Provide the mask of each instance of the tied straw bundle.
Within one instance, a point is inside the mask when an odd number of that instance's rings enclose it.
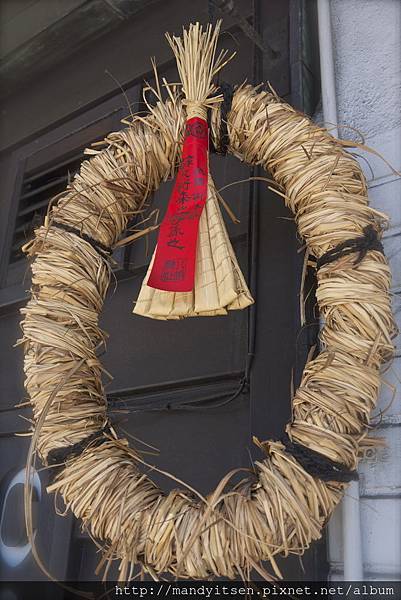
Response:
[[[207,182],[205,206],[200,215],[196,246],[195,271],[193,284],[189,286],[190,291],[183,290],[180,282],[166,285],[160,277],[153,277],[154,273],[160,272],[165,264],[180,265],[188,263],[187,239],[159,239],[133,311],[137,314],[157,319],[177,319],[194,316],[210,316],[227,314],[227,310],[242,309],[253,303],[253,299],[249,291],[229,239],[220,209],[215,185],[210,175],[206,173]],[[197,133],[192,142],[192,157],[190,149],[186,150],[184,141],[182,163],[187,159],[196,160],[196,146],[197,138],[202,127],[207,131],[207,110],[217,107],[224,98],[212,80],[233,56],[227,58],[227,52],[222,50],[216,58],[217,44],[221,21],[213,28],[209,25],[204,32],[199,24],[191,25],[188,32],[184,30],[182,39],[165,34],[175,56],[185,98],[182,103],[186,110],[187,128],[195,118]],[[186,203],[180,204],[180,197],[192,198],[187,189],[192,189],[193,198],[200,195],[187,179],[187,187],[177,180],[176,187],[170,200],[171,214],[167,213],[164,225],[169,232],[174,231],[174,236],[185,235],[185,216],[189,211]],[[185,269],[173,270],[173,276],[186,277]],[[167,246],[181,243],[180,250],[172,253]],[[189,174],[193,181],[198,179],[194,168]]]
[[[261,561],[269,561],[275,577],[281,577],[276,561],[277,555],[302,554],[317,537],[343,493],[347,482],[340,474],[356,468],[359,448],[366,435],[371,410],[375,405],[380,384],[380,366],[392,358],[396,328],[390,306],[390,271],[383,253],[370,247],[355,265],[355,254],[343,255],[319,268],[317,298],[324,322],[320,354],[308,363],[293,400],[292,419],[286,429],[289,441],[258,442],[266,455],[234,489],[228,486],[236,471],[228,474],[211,494],[204,498],[189,486],[164,494],[141,469],[143,458],[112,430],[101,430],[107,422],[106,400],[101,380],[102,367],[96,352],[104,334],[98,328],[98,317],[111,275],[108,260],[89,240],[112,248],[124,230],[129,215],[140,210],[149,194],[174,173],[185,121],[183,99],[177,89],[167,85],[168,99],[151,108],[148,117],[135,117],[128,128],[106,137],[106,147],[84,163],[72,183],[52,207],[46,224],[38,229],[28,252],[34,258],[31,300],[23,310],[26,386],[34,414],[35,428],[32,446],[47,464],[56,450],[66,454],[48,491],[60,495],[90,534],[103,545],[105,578],[112,559],[120,560],[120,581],[131,579],[137,563],[154,578],[166,572],[182,578],[237,577],[248,579],[251,569],[270,578]],[[319,259],[338,245],[363,234],[367,226],[379,234],[386,218],[368,206],[366,181],[356,160],[343,149],[343,144],[273,94],[244,84],[236,89],[228,119],[229,151],[244,162],[260,165],[271,173],[287,206],[293,211],[299,231],[312,255]],[[311,457],[315,451],[322,462],[335,468],[313,471],[295,450],[297,444]],[[217,148],[220,113],[217,103],[212,109],[212,133]]]

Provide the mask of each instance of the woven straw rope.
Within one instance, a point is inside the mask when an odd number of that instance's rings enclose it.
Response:
[[[102,366],[95,353],[104,336],[98,326],[98,318],[110,279],[110,267],[88,243],[73,234],[50,226],[53,219],[72,225],[110,247],[122,234],[128,218],[142,207],[147,196],[175,172],[182,139],[184,113],[178,94],[170,91],[170,100],[155,107],[147,118],[136,118],[130,127],[107,137],[105,150],[83,163],[79,174],[51,210],[47,224],[39,228],[29,251],[34,257],[32,297],[23,311],[26,384],[36,423],[40,423],[37,448],[44,462],[50,450],[77,443],[107,423],[105,395],[101,383]],[[167,571],[183,578],[248,576],[251,567],[260,570],[260,561],[269,560],[276,575],[281,576],[274,558],[277,554],[301,554],[317,537],[346,488],[344,484],[313,479],[278,442],[264,442],[266,457],[234,490],[228,487],[230,473],[206,499],[184,488],[165,495],[140,469],[140,456],[122,439],[111,438],[99,447],[88,447],[80,456],[68,459],[48,491],[58,493],[95,539],[104,544],[106,566],[113,557],[120,560],[120,580],[129,578],[137,562],[154,577]],[[392,338],[396,331],[390,306],[390,272],[384,255],[370,250],[356,268],[353,254],[319,269],[317,299],[325,325],[321,334],[322,350],[318,357],[308,363],[293,402],[293,421],[286,427],[290,438],[354,469],[359,445],[365,435],[371,409],[375,406],[380,382],[379,366],[393,356]],[[274,95],[244,85],[236,90],[228,119],[229,151],[247,164],[260,164],[272,174],[312,255],[318,257],[342,241],[362,234],[363,228],[372,223],[379,231],[386,219],[367,205],[367,185],[356,160],[342,149],[341,143]],[[212,113],[212,134],[219,130],[219,108]]]

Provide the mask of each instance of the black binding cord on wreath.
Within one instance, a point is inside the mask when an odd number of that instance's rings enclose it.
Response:
[[[79,237],[91,245],[96,252],[101,255],[112,255],[112,248],[106,246],[99,241],[95,239],[76,228],[68,224],[62,222],[56,221],[52,221],[50,225],[53,227],[60,229],[73,234]]]
[[[358,480],[358,472],[350,470],[344,465],[338,462],[334,461],[310,448],[290,440],[288,434],[284,434],[280,440],[285,447],[287,452],[296,459],[298,463],[302,466],[304,470],[314,477],[324,481],[328,481],[349,482],[353,480]]]
[[[307,447],[290,440],[288,435],[284,434],[280,440],[285,447],[287,452],[297,460],[297,461],[310,475],[323,481],[334,481],[346,483],[358,479],[358,473],[347,468],[342,464],[332,460],[317,452]],[[51,450],[47,456],[47,464],[51,467],[59,467],[52,470],[52,480],[68,459],[79,457],[88,447],[97,447],[110,440],[107,433],[110,433],[110,426],[108,425],[88,436],[75,444]]]
[[[223,94],[223,100],[220,109],[220,117],[219,146],[217,149],[210,135],[210,151],[217,154],[226,155],[229,143],[229,139],[227,121],[228,115],[231,110],[234,93],[234,85],[223,82],[219,85],[220,91],[218,92]],[[209,113],[208,118],[209,131],[211,130],[210,117]]]
[[[79,457],[88,447],[97,447],[110,440],[107,434],[111,434],[110,426],[108,423],[106,426],[91,434],[79,442],[77,443],[59,448],[55,448],[48,453],[46,461],[49,467],[53,467],[51,473],[52,480],[63,466],[68,459]]]
[[[344,256],[357,252],[358,254],[354,262],[354,266],[358,265],[366,255],[369,250],[373,250],[378,251],[384,254],[384,250],[376,229],[373,225],[369,225],[363,228],[363,235],[342,242],[321,256],[316,263],[316,268],[319,269],[324,265],[335,261]]]
[[[348,482],[359,479],[357,471],[352,471],[348,469],[342,464],[332,460],[317,452],[303,445],[290,440],[289,436],[286,433],[280,440],[285,447],[287,452],[292,455],[309,474],[324,481],[331,481]],[[354,266],[358,265],[366,255],[369,250],[374,250],[384,254],[384,249],[379,237],[376,229],[372,224],[364,227],[362,236],[352,238],[340,243],[332,249],[323,254],[316,262],[316,268],[319,269],[325,264],[329,264],[343,257],[355,253],[359,253],[354,262]]]

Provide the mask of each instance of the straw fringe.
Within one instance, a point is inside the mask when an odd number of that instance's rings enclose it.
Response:
[[[51,225],[53,218],[78,228],[107,246],[115,244],[123,232],[129,215],[140,210],[151,192],[175,173],[185,116],[178,94],[168,87],[169,99],[152,108],[148,118],[136,117],[126,130],[109,135],[104,149],[83,164],[78,175],[51,210],[46,225],[39,228],[27,252],[34,257],[32,297],[23,311],[26,385],[36,424],[46,406],[47,414],[38,436],[38,451],[44,461],[51,450],[78,442],[104,425],[107,420],[105,395],[101,382],[102,367],[96,353],[105,336],[98,327],[98,318],[110,279],[109,265],[85,240]],[[267,455],[241,483],[231,489],[228,475],[214,493],[203,500],[184,488],[165,494],[140,470],[141,460],[124,439],[110,439],[99,447],[86,449],[79,457],[69,459],[49,490],[58,494],[93,536],[104,544],[106,572],[110,560],[120,559],[120,580],[124,580],[137,562],[154,577],[167,571],[181,578],[236,577],[256,567],[261,573],[260,561],[269,560],[276,577],[281,575],[274,558],[279,555],[302,554],[317,537],[343,493],[346,485],[312,478],[278,442],[261,442]],[[293,401],[293,417],[287,429],[290,438],[354,469],[380,385],[380,366],[393,356],[392,338],[397,331],[390,308],[390,272],[386,259],[378,251],[370,251],[356,267],[349,256],[319,269],[317,299],[325,325],[321,333],[322,352],[308,363]],[[243,161],[265,167],[280,186],[311,254],[317,258],[339,243],[362,234],[364,226],[372,224],[380,231],[386,219],[367,205],[367,185],[356,160],[343,149],[342,144],[273,94],[245,85],[236,90],[228,117],[229,151]],[[75,366],[76,370],[52,398],[57,385]],[[211,123],[218,123],[218,109],[215,105]],[[107,185],[118,180],[118,191]]]
[[[136,302],[133,313],[159,320],[180,319],[188,317],[226,315],[228,310],[244,309],[254,302],[236,258],[221,213],[214,183],[209,174],[208,189],[208,197],[200,218],[197,245],[194,289],[190,292],[183,292],[179,293],[159,290],[149,287],[147,284],[153,265],[155,254],[153,256]]]
[[[207,109],[212,108],[224,100],[222,93],[216,94],[218,88],[213,81],[216,76],[221,70],[233,57],[235,53],[229,56],[227,50],[221,50],[216,58],[218,38],[222,21],[218,20],[215,26],[208,24],[205,31],[199,23],[191,24],[187,30],[183,29],[182,37],[176,37],[166,33],[166,37],[172,49],[177,62],[177,66],[182,84],[182,90],[185,97],[182,104],[186,106],[188,119],[196,116],[207,119]]]

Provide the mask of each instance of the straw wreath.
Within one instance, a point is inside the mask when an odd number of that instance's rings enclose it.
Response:
[[[141,453],[130,448],[127,440],[118,436],[108,425],[107,406],[101,379],[102,366],[97,354],[105,335],[99,328],[98,320],[111,275],[106,248],[114,248],[131,216],[141,211],[148,196],[175,173],[179,159],[185,115],[181,92],[174,86],[166,86],[168,100],[159,100],[146,117],[135,116],[127,128],[107,136],[104,148],[85,161],[67,190],[54,202],[44,225],[39,228],[27,251],[34,260],[32,267],[32,296],[23,312],[26,384],[35,423],[32,444],[46,465],[54,452],[81,442],[83,447],[65,458],[48,490],[59,495],[103,550],[105,577],[112,560],[120,560],[120,580],[129,580],[138,564],[155,579],[165,572],[181,578],[239,577],[248,578],[251,568],[268,577],[260,562],[269,560],[274,576],[281,577],[274,557],[303,553],[320,533],[347,486],[343,481],[311,474],[282,441],[258,442],[266,454],[235,488],[230,486],[231,472],[207,498],[186,487],[164,494],[143,471]],[[390,306],[390,271],[383,253],[372,248],[356,263],[355,253],[346,254],[317,268],[317,299],[324,326],[320,334],[321,353],[307,364],[292,403],[292,419],[285,429],[290,441],[352,470],[358,465],[358,450],[367,433],[370,412],[375,405],[380,384],[380,365],[391,359],[396,328]],[[356,160],[328,132],[271,93],[244,84],[236,88],[228,118],[229,152],[249,165],[260,165],[274,177],[278,191],[292,212],[310,255],[318,259],[345,241],[362,235],[369,226],[380,235],[386,218],[368,206],[366,181]],[[211,116],[213,142],[219,146],[220,108],[215,103]],[[27,517],[28,530],[32,535],[32,521]]]

